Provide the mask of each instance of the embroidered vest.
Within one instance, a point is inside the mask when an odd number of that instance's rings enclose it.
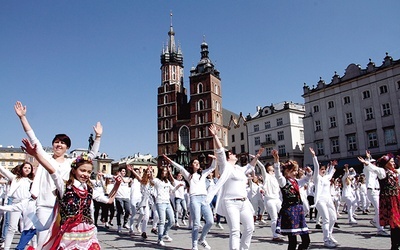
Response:
[[[77,215],[81,215],[82,221],[89,224],[93,224],[93,221],[91,217],[90,206],[91,206],[93,189],[88,186],[86,190],[81,190],[77,188],[72,185],[66,187],[65,193],[59,202],[61,219],[61,225],[63,225],[66,220]]]

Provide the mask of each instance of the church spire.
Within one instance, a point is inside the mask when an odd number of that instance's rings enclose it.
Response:
[[[183,66],[183,57],[181,49],[179,46],[177,48],[175,41],[175,32],[174,32],[172,19],[173,15],[171,11],[170,14],[170,28],[168,32],[168,39],[167,44],[165,47],[165,49],[163,48],[161,56],[161,63],[163,64],[173,62],[177,63],[182,66]]]

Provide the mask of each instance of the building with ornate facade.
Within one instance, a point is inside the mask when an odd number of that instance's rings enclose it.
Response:
[[[220,73],[215,67],[209,56],[208,44],[204,41],[200,45],[200,51],[201,57],[196,67],[192,67],[190,71],[189,82],[189,94],[184,85],[184,74],[183,55],[180,47],[175,44],[175,33],[171,22],[170,29],[168,33],[169,38],[168,43],[163,49],[161,55],[161,84],[158,88],[157,100],[158,166],[165,164],[162,155],[164,154],[168,156],[172,159],[186,166],[189,164],[190,160],[197,158],[202,163],[206,163],[208,154],[213,154],[213,138],[209,133],[208,128],[211,124],[215,124],[221,128],[220,137],[226,146],[227,142],[227,130],[223,125],[223,117]]]
[[[290,102],[282,102],[284,103],[273,104],[262,108],[257,106],[257,113],[253,116],[249,114],[246,118],[247,130],[248,135],[249,153],[255,155],[261,146],[265,148],[265,149],[259,160],[264,163],[273,162],[273,158],[270,152],[274,149],[278,150],[281,161],[292,160],[296,160],[301,166],[303,162],[304,132],[303,119],[305,112],[304,105]]]
[[[366,149],[370,151],[375,159],[384,154],[391,152],[396,154],[400,147],[399,141],[400,135],[400,60],[395,60],[387,54],[381,65],[377,66],[370,60],[365,69],[356,64],[349,64],[343,76],[339,76],[336,71],[330,83],[326,83],[321,78],[316,86],[309,87],[305,84],[303,88],[303,96],[305,100],[305,107],[306,115],[304,119],[305,135],[305,148],[313,147],[318,157],[319,161],[324,162],[334,159],[339,160],[339,165],[347,164],[361,168],[361,164],[357,161],[357,156],[365,156]],[[310,153],[306,151],[305,158],[305,164],[313,164]]]

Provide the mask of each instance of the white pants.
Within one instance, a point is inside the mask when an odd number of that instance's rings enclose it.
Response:
[[[353,217],[356,207],[357,201],[355,197],[353,196],[346,196],[342,198],[345,202],[347,206],[348,218],[349,222],[353,222],[354,221],[354,217]]]
[[[37,239],[38,249],[41,249],[43,245],[46,241],[48,237],[50,227],[53,221],[54,216],[53,209],[52,207],[43,207],[39,206],[37,207],[37,211],[36,213],[39,221],[42,227],[42,230],[37,230],[36,235],[37,233]],[[40,227],[35,227],[38,228]]]
[[[278,236],[278,234],[276,232],[276,228],[278,216],[278,214],[281,208],[282,201],[279,199],[271,199],[265,198],[264,200],[266,209],[268,214],[269,214],[271,221],[271,229],[273,237],[273,238],[277,238]]]
[[[250,249],[250,245],[253,232],[254,228],[253,215],[253,210],[250,202],[246,199],[245,201],[231,200],[225,200],[226,212],[227,212],[226,217],[227,222],[230,229],[230,233],[229,250],[245,250]],[[243,228],[242,237],[240,237],[240,225],[242,222]]]
[[[318,200],[316,206],[317,211],[318,209],[318,213],[322,218],[322,226],[324,242],[328,240],[329,240],[332,235],[334,225],[337,219],[337,214],[336,209],[332,200],[331,199],[329,200]]]
[[[375,209],[374,219],[373,220],[378,231],[382,231],[384,229],[381,225],[380,227],[379,218],[379,190],[369,189],[367,189],[367,196],[369,200],[372,204]]]
[[[13,238],[15,233],[17,229],[18,223],[21,216],[21,212],[8,212],[9,214],[9,224],[7,230],[7,232],[4,243],[4,250],[9,250],[12,243]]]

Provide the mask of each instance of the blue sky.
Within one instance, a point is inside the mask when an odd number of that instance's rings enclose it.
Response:
[[[200,59],[200,45],[204,37],[209,46],[210,58],[221,73],[222,83],[223,107],[236,113],[253,114],[258,106],[264,106],[285,101],[303,103],[302,92],[303,82],[311,86],[317,83],[320,77],[329,83],[336,70],[341,77],[349,63],[356,63],[365,68],[370,57],[379,67],[387,51],[396,60],[400,58],[400,28],[398,16],[400,0],[378,1],[343,0],[331,1],[268,1],[264,0],[244,1],[233,0],[175,1],[130,1],[126,0],[102,1],[0,1],[0,105],[1,115],[0,144],[19,146],[24,133],[13,110],[14,101],[21,100],[28,108],[28,118],[43,145],[49,146],[55,133],[67,133],[72,139],[72,148],[85,148],[93,125],[98,121],[103,122],[104,130],[101,151],[116,159],[136,153],[157,155],[157,89],[160,85],[160,52],[168,37],[171,10],[177,43],[181,45],[184,56],[185,74],[185,87],[188,88],[189,71]]]

